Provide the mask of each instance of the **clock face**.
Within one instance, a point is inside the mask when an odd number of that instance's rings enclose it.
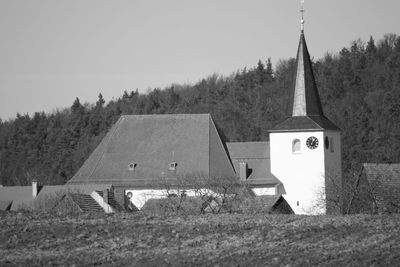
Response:
[[[309,149],[316,149],[318,147],[319,143],[318,139],[316,137],[312,136],[310,137],[306,140],[306,144]]]

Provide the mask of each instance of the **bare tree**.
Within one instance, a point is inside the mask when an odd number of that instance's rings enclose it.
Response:
[[[160,205],[162,206],[162,210],[170,213],[191,214],[200,214],[208,212],[213,213],[232,212],[238,209],[240,200],[247,195],[248,187],[239,181],[237,177],[210,177],[201,173],[191,173],[184,175],[175,177],[174,179],[163,179],[159,180],[156,187],[161,190],[163,197],[156,205],[154,200],[151,208],[160,210]]]
[[[376,176],[372,179],[369,180],[369,190],[368,192],[371,198],[373,205],[373,213],[400,213],[400,187],[397,185],[392,183],[391,180],[396,177],[392,177],[388,174],[382,174]]]
[[[371,213],[371,201],[370,187],[362,170],[359,166],[353,168],[347,173],[342,176],[334,172],[328,170],[324,176],[325,182],[323,186],[315,190],[316,199],[312,206],[312,210],[317,210],[326,209],[326,214],[340,214],[363,213]]]

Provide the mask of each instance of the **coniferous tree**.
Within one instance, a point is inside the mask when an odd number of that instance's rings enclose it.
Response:
[[[32,177],[39,177],[43,183],[62,183],[71,178],[94,149],[111,126],[122,114],[185,113],[211,113],[221,130],[230,141],[255,141],[268,139],[268,130],[284,118],[288,92],[293,85],[293,79],[296,67],[294,58],[286,60],[280,60],[273,70],[270,58],[264,63],[260,60],[255,67],[242,69],[225,78],[215,74],[205,78],[193,85],[182,85],[176,84],[162,90],[157,88],[141,95],[138,91],[124,91],[121,97],[106,104],[101,93],[96,103],[82,105],[77,97],[70,108],[59,110],[51,114],[36,113],[31,116],[18,114],[14,120],[0,121],[0,178],[3,185],[29,184]],[[366,44],[359,40],[352,42],[350,47],[344,48],[337,54],[328,54],[323,58],[313,63],[315,75],[324,109],[324,113],[342,129],[343,157],[344,173],[350,173],[353,166],[363,162],[400,162],[400,86],[400,37],[390,34],[377,42],[371,37]]]

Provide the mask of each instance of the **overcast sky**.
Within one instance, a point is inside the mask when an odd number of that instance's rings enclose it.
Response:
[[[300,0],[134,0],[120,1],[98,0],[24,0],[0,0],[0,119],[14,118],[17,112],[31,114],[36,111],[50,112],[56,108],[69,107],[77,96],[84,102],[95,102],[100,91],[107,101],[121,96],[124,90],[136,90],[146,92],[149,88],[164,87],[174,83],[193,83],[214,73],[228,75],[239,69],[255,66],[260,58],[263,62],[270,56],[274,64],[279,60],[295,56],[300,30]],[[386,32],[399,34],[400,14],[400,0],[305,0],[305,31],[309,51],[315,59],[321,58],[327,51],[336,52],[358,38],[368,41],[370,34],[376,39],[381,39]]]

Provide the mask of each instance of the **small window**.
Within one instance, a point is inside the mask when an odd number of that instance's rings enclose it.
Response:
[[[129,171],[134,171],[136,169],[137,165],[138,164],[134,162],[130,162],[132,163],[129,163],[128,167]]]
[[[325,138],[324,144],[325,142],[325,149],[328,150],[329,149],[330,141],[329,143],[329,138],[327,135]]]
[[[169,170],[173,171],[176,170],[178,164],[175,162],[171,162],[169,165]]]
[[[295,139],[294,141],[293,139],[292,146],[292,153],[300,153],[301,149],[301,143],[299,139]]]

